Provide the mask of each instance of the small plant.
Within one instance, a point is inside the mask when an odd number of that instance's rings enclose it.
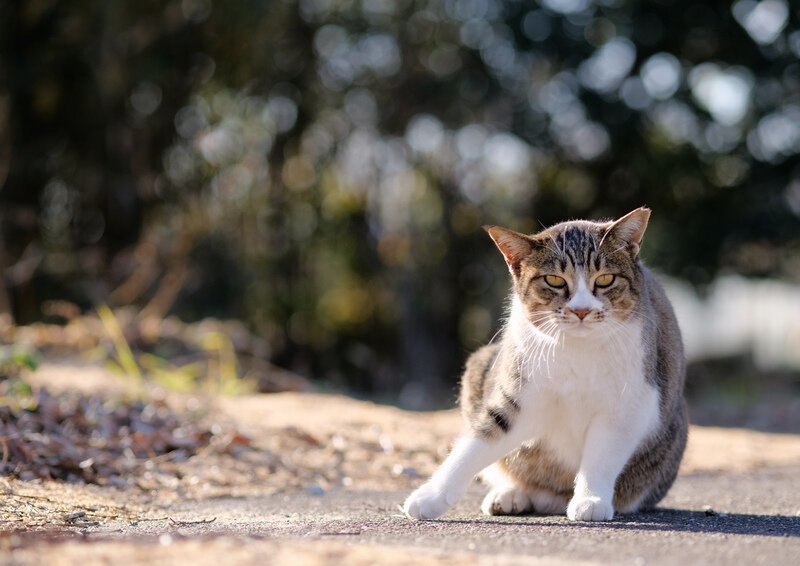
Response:
[[[9,346],[2,346],[0,349],[0,378],[10,376],[17,375],[25,370],[35,371],[38,366],[38,353],[32,350]]]
[[[116,316],[108,306],[103,305],[97,308],[98,315],[105,329],[115,348],[117,368],[120,373],[135,381],[136,385],[141,385],[142,381],[142,373],[131,349],[126,339]]]
[[[38,353],[34,351],[10,346],[0,347],[0,404],[19,410],[35,410],[36,406],[31,386],[23,376],[28,371],[34,371],[38,366]]]
[[[235,394],[243,392],[247,389],[247,385],[238,377],[238,363],[235,349],[229,337],[221,332],[210,332],[201,336],[200,343],[201,347],[209,354],[208,377],[209,386],[223,394]]]
[[[251,381],[240,377],[238,360],[235,348],[229,337],[222,332],[214,331],[201,334],[196,340],[194,345],[201,351],[205,358],[176,366],[164,357],[148,353],[135,353],[126,339],[118,318],[110,308],[104,305],[97,309],[98,315],[109,338],[113,344],[114,356],[106,362],[114,372],[125,376],[135,388],[140,388],[147,380],[167,389],[180,392],[191,392],[201,389],[213,394],[232,395],[252,391],[255,387]]]

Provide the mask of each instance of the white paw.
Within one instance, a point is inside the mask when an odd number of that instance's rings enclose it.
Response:
[[[585,521],[603,521],[612,520],[614,513],[612,502],[595,496],[576,496],[572,498],[567,508],[567,517],[572,520]]]
[[[451,495],[449,497],[446,489],[431,483],[426,483],[413,492],[406,500],[403,506],[403,510],[406,515],[412,518],[422,520],[435,519],[449,509],[456,501],[457,497]]]
[[[523,490],[513,487],[498,487],[491,490],[484,498],[481,507],[482,512],[487,515],[502,515],[519,514],[531,510],[531,502],[527,493]]]

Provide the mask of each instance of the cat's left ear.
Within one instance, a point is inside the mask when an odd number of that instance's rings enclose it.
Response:
[[[631,252],[634,257],[638,256],[644,234],[647,227],[651,211],[649,208],[642,207],[632,211],[619,219],[613,222],[608,232],[613,234],[619,239],[629,244]]]

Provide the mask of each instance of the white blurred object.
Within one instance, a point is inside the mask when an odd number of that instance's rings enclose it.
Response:
[[[744,118],[750,106],[750,99],[754,81],[750,71],[742,67],[731,67],[724,69],[713,63],[702,63],[694,68],[689,74],[689,82],[692,94],[696,101],[709,112],[716,122],[726,125],[736,124]]]
[[[675,310],[682,332],[688,359],[692,361],[708,358],[752,352],[755,364],[761,369],[800,368],[800,286],[776,280],[752,280],[737,276],[724,276],[716,280],[706,298],[700,298],[691,286],[684,282],[661,278]]]
[[[763,0],[759,2],[752,0],[741,0],[733,4],[732,11],[735,19],[748,33],[754,41],[762,45],[767,45],[774,42],[788,23],[789,9],[785,0]]]

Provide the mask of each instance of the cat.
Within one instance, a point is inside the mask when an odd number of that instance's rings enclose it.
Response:
[[[530,236],[496,226],[484,227],[506,260],[513,284],[510,314],[499,341],[484,346],[469,357],[461,382],[460,404],[467,428],[433,476],[407,498],[402,509],[412,519],[435,519],[457,502],[478,472],[490,488],[480,508],[487,515],[532,513],[565,514],[573,521],[610,521],[616,513],[630,513],[651,508],[665,496],[675,479],[687,440],[688,416],[684,394],[685,360],[679,326],[663,289],[638,256],[651,210],[641,207],[614,221],[567,221]]]

